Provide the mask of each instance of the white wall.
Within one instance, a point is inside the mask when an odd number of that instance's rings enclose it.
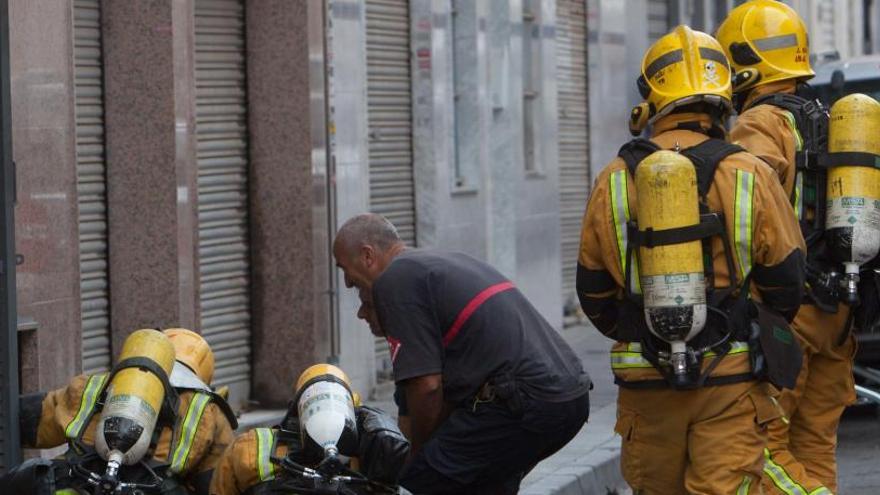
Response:
[[[496,0],[457,2],[454,27],[450,0],[412,0],[411,5],[413,52],[413,101],[418,245],[463,251],[487,261],[511,278],[555,327],[561,326],[562,307],[559,242],[558,168],[556,138],[555,39],[555,6],[553,0]],[[534,124],[537,130],[536,172],[526,172],[523,149],[522,12],[525,4],[536,16],[534,68],[537,74]],[[465,179],[460,186],[456,180],[456,169]]]

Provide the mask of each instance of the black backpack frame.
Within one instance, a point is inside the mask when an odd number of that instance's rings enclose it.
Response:
[[[635,318],[629,323],[637,325],[643,356],[664,376],[664,380],[649,380],[637,382],[624,382],[616,378],[618,385],[630,388],[663,388],[673,383],[671,373],[661,362],[663,342],[649,331],[641,314],[644,307],[642,297],[630,291],[632,275],[632,259],[637,248],[667,245],[700,240],[702,245],[707,287],[707,309],[716,322],[714,326],[721,336],[706,343],[707,328],[693,340],[703,340],[705,344],[694,356],[693,366],[701,367],[702,355],[705,351],[712,350],[718,355],[696,381],[696,387],[740,382],[753,379],[753,373],[720,377],[710,377],[711,373],[731,348],[730,341],[732,337],[743,340],[749,339],[749,329],[732,323],[724,307],[739,286],[729,238],[722,213],[710,211],[706,198],[718,166],[722,160],[733,154],[745,151],[740,147],[719,139],[711,138],[695,146],[681,150],[680,153],[691,161],[696,169],[700,214],[700,223],[692,226],[656,231],[649,229],[640,232],[636,222],[629,222],[627,226],[626,266],[624,275],[626,297],[631,307],[638,308],[637,315],[628,315]],[[617,155],[626,163],[629,175],[634,178],[639,163],[649,155],[662,149],[650,140],[637,138],[622,147]],[[712,240],[716,236],[721,238],[731,284],[726,289],[714,289],[714,276]],[[748,302],[741,297],[736,297],[738,303]],[[748,291],[745,282],[742,290]]]

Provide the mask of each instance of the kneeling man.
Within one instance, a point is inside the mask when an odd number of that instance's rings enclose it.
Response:
[[[369,322],[372,332],[389,341],[395,381],[404,392],[413,452],[400,480],[402,486],[417,494],[462,493],[516,493],[523,477],[540,461],[557,451],[575,436],[587,419],[589,380],[577,356],[515,286],[492,267],[465,254],[425,249],[406,249],[394,226],[381,215],[365,214],[350,219],[340,229],[334,242],[334,258],[344,273],[347,286],[359,288],[362,305],[358,315]]]

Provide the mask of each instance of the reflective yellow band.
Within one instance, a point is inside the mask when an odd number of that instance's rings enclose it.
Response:
[[[274,479],[275,475],[274,470],[275,469],[271,459],[274,442],[275,431],[269,428],[256,428],[257,444],[257,467],[260,481],[266,481]]]
[[[778,489],[787,495],[832,495],[831,491],[824,487],[820,487],[809,492],[806,489],[791,478],[782,466],[773,461],[769,449],[764,448],[765,459],[764,472],[773,482]]]
[[[803,217],[803,172],[797,171],[795,179],[793,205],[796,217],[800,221]]]
[[[736,493],[736,495],[748,495],[750,488],[752,479],[749,475],[744,476],[741,484]]]
[[[747,343],[738,341],[731,343],[731,349],[725,355],[731,355],[749,352],[749,347]],[[709,357],[715,356],[718,354],[713,351],[710,351],[703,355]]]
[[[211,398],[208,394],[200,393],[196,393],[193,397],[188,407],[177,443],[172,449],[172,459],[170,470],[177,474],[183,472],[187,460],[190,453],[201,418],[207,406],[210,402]]]
[[[624,277],[626,273],[628,240],[627,223],[631,218],[628,201],[627,169],[614,171],[610,176],[610,186],[612,214],[620,261],[621,273]],[[631,271],[631,285],[630,290],[634,293],[641,293],[637,258],[633,257]]]
[[[799,152],[803,150],[803,140],[801,135],[797,127],[796,121],[793,115],[789,112],[783,112],[786,118],[786,122],[793,134],[795,139],[796,149]]]
[[[611,352],[611,365],[612,369],[622,369],[645,368],[649,368],[653,367],[650,362],[644,359],[639,352]]]
[[[734,243],[738,257],[741,279],[745,279],[751,269],[752,263],[752,242],[753,210],[752,206],[754,185],[754,174],[740,170],[736,171],[734,226]]]
[[[626,369],[651,368],[652,364],[641,356],[641,343],[628,343],[625,351],[611,351],[611,365],[612,369]],[[727,355],[731,355],[745,353],[749,353],[749,347],[747,343],[743,342],[733,342]],[[718,355],[714,352],[710,351],[703,355],[706,357],[712,357]]]
[[[108,376],[106,373],[91,376],[88,380],[80,401],[80,406],[77,413],[73,419],[67,426],[65,430],[65,434],[68,439],[75,439],[79,437],[87,422],[91,415]]]

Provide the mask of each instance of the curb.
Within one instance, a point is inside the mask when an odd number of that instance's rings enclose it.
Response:
[[[597,410],[591,417],[589,421],[568,445],[549,458],[541,462],[524,480],[520,491],[521,495],[605,495],[626,487],[619,468],[620,454],[620,438],[613,432],[616,419],[616,404],[611,404]]]

